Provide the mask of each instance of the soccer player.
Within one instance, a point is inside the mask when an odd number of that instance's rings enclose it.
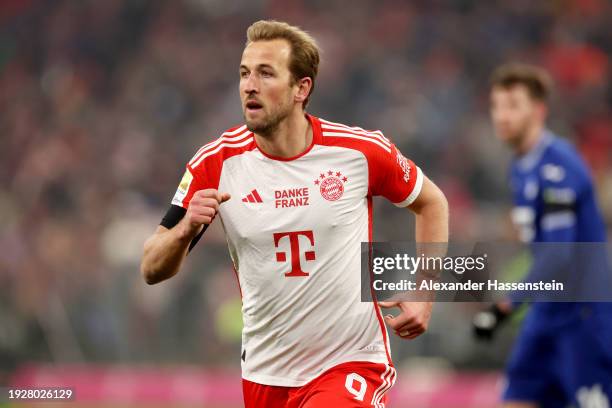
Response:
[[[606,242],[605,226],[596,202],[593,184],[586,165],[572,146],[545,128],[547,101],[551,86],[551,80],[546,72],[534,66],[519,64],[508,64],[498,68],[492,76],[491,101],[491,117],[497,136],[511,148],[516,156],[511,167],[511,186],[515,206],[512,216],[523,242],[534,243]],[[609,407],[612,390],[612,309],[608,303],[535,302],[526,318],[507,367],[507,385],[503,397],[506,407]],[[525,281],[536,281],[563,272],[572,258],[565,246],[554,252],[552,246],[538,251],[535,243],[532,264]],[[514,292],[508,301],[496,304],[491,311],[474,319],[477,333],[490,336],[503,320],[522,302]],[[585,273],[584,269],[569,271],[578,277]]]
[[[382,306],[399,308],[399,314],[382,316],[378,303],[360,302],[360,244],[372,239],[372,198],[378,194],[416,214],[416,239],[420,242],[446,242],[448,237],[447,203],[443,194],[412,161],[406,159],[382,133],[323,120],[304,112],[314,86],[319,64],[319,48],[308,33],[282,22],[258,21],[247,29],[247,40],[239,68],[239,90],[246,124],[226,130],[219,139],[201,147],[188,163],[169,210],[154,235],[146,241],[141,271],[149,285],[175,276],[193,244],[211,222],[218,217],[226,233],[230,255],[236,271],[242,296],[244,329],[241,359],[245,407],[385,407],[386,392],[395,382],[396,374],[392,364],[385,322],[402,338],[412,339],[426,331],[432,307],[430,302],[387,302]]]

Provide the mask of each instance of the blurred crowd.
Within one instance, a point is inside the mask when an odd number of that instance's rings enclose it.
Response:
[[[309,112],[326,119],[383,131],[447,193],[451,209],[451,235],[458,240],[510,239],[506,172],[509,155],[494,136],[488,118],[488,78],[495,65],[514,59],[538,64],[551,71],[556,83],[549,127],[577,144],[593,171],[608,226],[612,226],[612,8],[608,0],[424,1],[187,0],[175,1],[116,0],[95,1],[49,0],[4,0],[0,5],[0,317],[0,371],[9,371],[24,361],[183,362],[238,365],[240,336],[240,298],[220,227],[214,226],[192,253],[184,271],[171,281],[154,287],[145,286],[137,271],[144,240],[153,231],[168,207],[189,158],[201,146],[242,121],[238,92],[238,67],[248,25],[261,18],[282,19],[310,31],[323,49],[322,62]],[[443,355],[457,365],[477,365],[475,345],[443,342],[454,320],[442,313],[425,340],[417,342],[407,354]],[[377,199],[375,211],[376,240],[412,240],[410,216]],[[491,361],[500,363],[500,357],[491,352]]]

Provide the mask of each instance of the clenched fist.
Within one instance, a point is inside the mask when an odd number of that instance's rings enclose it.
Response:
[[[186,213],[181,223],[183,226],[183,236],[194,236],[198,234],[203,225],[210,224],[213,220],[219,209],[220,204],[232,198],[229,193],[221,193],[215,189],[206,189],[195,192],[190,202]]]

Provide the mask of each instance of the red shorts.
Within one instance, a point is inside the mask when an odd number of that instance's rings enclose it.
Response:
[[[289,387],[266,385],[256,383],[243,379],[243,389],[245,408],[350,408],[360,408],[365,407],[384,408],[387,400],[386,393],[395,382],[396,373],[394,368],[385,364],[380,364],[368,362],[350,362],[335,366],[308,383],[300,387]]]

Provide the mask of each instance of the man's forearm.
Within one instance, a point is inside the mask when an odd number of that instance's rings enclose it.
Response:
[[[219,206],[232,197],[227,193],[220,193],[214,189],[203,189],[195,192],[182,219],[173,227],[169,230],[163,226],[159,226],[155,234],[147,240],[144,246],[144,253],[141,265],[141,272],[147,283],[154,284],[174,276],[178,272],[183,261],[188,252],[190,244],[202,231],[204,227],[210,224],[219,210]]]
[[[426,178],[420,195],[410,208],[416,215],[416,237],[418,254],[422,251],[427,256],[444,256],[448,239],[448,205],[444,195],[431,181]],[[385,302],[379,302],[380,307],[400,307],[401,313],[396,316],[388,315],[384,317],[386,323],[401,337],[407,339],[414,339],[427,330],[431,316],[435,291],[431,290],[420,290],[409,294],[409,300]],[[431,273],[437,272],[420,270],[418,279],[424,278],[426,273],[431,280]]]
[[[154,284],[167,279],[175,275],[179,270],[183,261],[187,254],[191,240],[198,234],[186,233],[181,222],[170,230],[160,227],[157,232],[146,241],[144,247],[144,253],[141,265],[141,272],[145,280],[149,284]]]
[[[416,218],[415,227],[415,239],[417,243],[417,255],[422,254],[431,258],[441,258],[445,256],[447,251],[448,233],[448,204],[444,195],[440,189],[427,179],[427,188],[421,201],[414,204],[413,209]],[[440,270],[433,270],[421,269],[418,274],[417,279],[417,285],[421,288],[421,280],[439,279]],[[419,291],[417,298],[422,301],[432,301],[435,297],[435,291]]]
[[[415,211],[416,221],[415,237],[417,243],[448,243],[448,205],[444,196],[440,191],[438,200],[432,201]]]

